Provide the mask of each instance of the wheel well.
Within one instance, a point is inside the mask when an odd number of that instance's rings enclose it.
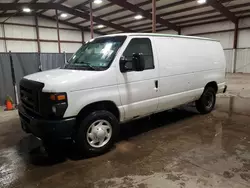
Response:
[[[120,118],[120,114],[118,109],[114,102],[110,101],[102,101],[98,102],[92,103],[86,106],[78,113],[77,118],[77,119],[81,119],[84,118],[92,112],[96,111],[97,110],[106,110],[112,113],[118,120],[119,122]]]
[[[205,86],[205,88],[210,87],[212,87],[214,90],[215,88],[215,90],[217,94],[218,88],[218,86],[216,82],[214,81],[210,82]]]

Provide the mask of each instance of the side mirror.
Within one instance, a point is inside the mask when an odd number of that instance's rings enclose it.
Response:
[[[128,60],[124,57],[125,56],[121,57],[120,62],[120,68],[121,72],[134,71],[132,70],[137,71],[143,71],[145,68],[145,62],[143,57],[142,54],[136,53],[134,53],[132,57],[132,60]]]

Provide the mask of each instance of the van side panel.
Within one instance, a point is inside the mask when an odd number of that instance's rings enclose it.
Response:
[[[159,94],[158,92],[159,100],[158,111],[172,108],[182,104],[196,100],[200,97],[206,84],[212,81],[215,81],[219,84],[224,83],[225,75],[225,60],[223,51],[219,42],[215,41],[174,37],[154,37],[155,47],[156,45],[159,64]]]

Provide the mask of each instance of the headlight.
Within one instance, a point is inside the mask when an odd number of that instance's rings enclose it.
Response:
[[[48,118],[62,118],[68,106],[67,97],[67,93],[62,93],[62,92],[60,93],[41,93],[40,96],[40,114],[45,117]]]

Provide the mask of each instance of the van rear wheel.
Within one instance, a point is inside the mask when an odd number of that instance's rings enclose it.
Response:
[[[196,101],[196,108],[201,114],[205,114],[210,113],[213,109],[215,105],[216,99],[216,94],[215,90],[211,87],[206,87],[202,95],[199,100]]]
[[[92,156],[101,154],[107,152],[113,145],[119,133],[119,126],[117,118],[110,112],[105,110],[101,110],[99,111],[95,111],[91,113],[85,118],[81,121],[79,129],[75,139],[77,147],[79,151],[82,155]]]

